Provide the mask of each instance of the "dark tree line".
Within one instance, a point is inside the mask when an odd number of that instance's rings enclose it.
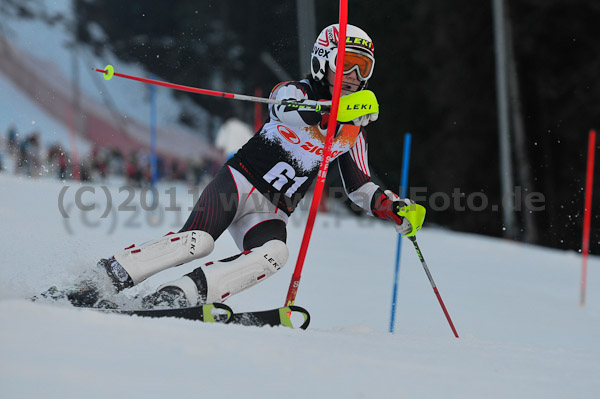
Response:
[[[459,230],[499,236],[503,235],[502,214],[490,206],[501,202],[496,99],[493,23],[491,1],[469,0],[431,0],[383,2],[361,2],[350,0],[349,22],[364,28],[374,40],[376,51],[376,72],[368,87],[377,94],[381,108],[380,120],[368,128],[372,170],[392,189],[399,185],[403,136],[406,131],[414,134],[410,181],[412,186],[427,188],[428,222]],[[600,57],[597,47],[600,42],[600,2],[593,0],[506,0],[524,123],[523,158],[513,157],[515,185],[529,186],[517,172],[528,162],[532,176],[531,189],[545,195],[545,210],[532,212],[532,218],[540,233],[536,243],[562,248],[579,249],[581,236],[587,132],[592,128],[600,128],[600,89],[599,85]],[[83,42],[91,43],[98,53],[110,48],[123,60],[140,63],[163,79],[193,86],[250,94],[258,87],[266,94],[279,80],[260,58],[265,51],[294,77],[299,77],[296,2],[289,0],[276,2],[250,1],[123,1],[77,0],[77,38]],[[461,210],[462,206],[441,210],[442,202],[430,203],[434,193],[445,193],[450,197],[457,194],[484,193],[491,205],[480,211]],[[214,115],[224,119],[234,114],[251,122],[252,105],[198,96],[191,97]],[[338,19],[338,1],[316,1],[317,31]],[[596,194],[592,224],[592,251],[600,251],[599,199]],[[182,114],[182,120],[193,125],[195,116]],[[94,35],[94,26],[100,26],[106,37]],[[525,209],[516,214],[522,230]],[[467,204],[464,197],[459,205]]]

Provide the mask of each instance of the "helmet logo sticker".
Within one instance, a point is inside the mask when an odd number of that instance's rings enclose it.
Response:
[[[346,39],[346,43],[350,45],[351,45],[368,49],[372,52],[374,52],[374,47],[372,43],[372,42],[362,38],[351,37],[347,37]]]
[[[319,38],[318,43],[323,46],[328,48],[330,44],[330,40],[332,43],[337,43],[339,40],[339,32],[337,28],[338,27],[333,26],[332,29],[328,29],[325,33],[325,39],[323,39]]]
[[[313,54],[323,57],[328,58],[331,51],[332,50],[328,50],[321,48],[316,47],[318,46],[314,46],[313,49]]]
[[[323,39],[319,38],[318,43],[318,44],[322,46],[327,47],[329,46],[329,39],[326,33],[325,38],[326,39]]]

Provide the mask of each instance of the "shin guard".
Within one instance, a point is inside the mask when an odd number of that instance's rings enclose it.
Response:
[[[115,259],[127,272],[136,285],[151,276],[163,270],[186,263],[195,259],[201,258],[209,254],[214,249],[214,241],[211,235],[203,231],[197,230],[193,230],[174,234],[170,234],[158,239],[143,244],[138,247],[132,246],[114,255]]]
[[[290,253],[284,241],[272,240],[261,246],[234,256],[214,262],[209,262],[193,271],[180,279],[164,285],[176,285],[187,293],[198,293],[200,301],[207,303],[222,302],[229,297],[250,287],[272,275],[284,266]],[[195,283],[197,290],[189,289],[189,278]],[[196,301],[192,299],[190,303]]]

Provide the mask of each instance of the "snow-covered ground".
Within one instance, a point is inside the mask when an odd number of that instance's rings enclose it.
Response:
[[[0,271],[0,397],[96,398],[117,397],[140,398],[198,396],[205,397],[328,397],[487,398],[600,398],[600,258],[590,258],[587,303],[583,308],[578,305],[580,255],[426,227],[418,240],[461,338],[454,338],[413,249],[405,241],[402,253],[396,333],[388,333],[396,239],[393,227],[373,220],[322,214],[318,216],[296,303],[309,309],[313,319],[308,331],[206,324],[174,319],[151,319],[105,314],[90,310],[31,302],[24,299],[54,284],[66,284],[93,266],[96,260],[132,243],[139,243],[177,229],[185,219],[193,200],[185,186],[159,187],[161,212],[149,213],[142,210],[138,190],[132,203],[138,211],[117,211],[129,194],[115,185],[106,185],[114,208],[103,220],[107,193],[97,184],[95,193],[50,180],[28,180],[0,174],[0,240],[3,259]],[[306,213],[294,214],[289,226],[290,261],[282,271],[261,284],[230,299],[227,303],[237,310],[258,310],[282,305],[297,256]],[[164,272],[142,284],[138,291],[151,292],[157,285],[194,269],[194,263]],[[227,232],[220,238],[212,255],[204,261],[221,258],[238,252]],[[95,211],[80,212],[75,204],[78,189],[84,205],[98,204]],[[183,208],[182,213],[164,209],[175,204]],[[69,218],[61,216],[60,206]]]

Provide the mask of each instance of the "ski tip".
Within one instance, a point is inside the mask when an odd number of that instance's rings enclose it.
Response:
[[[297,328],[305,330],[307,329],[310,323],[310,315],[308,311],[302,307],[293,305],[292,305],[282,309],[281,316],[283,321],[283,312],[287,316],[287,320],[290,324],[289,327],[296,328],[292,325],[291,320],[291,315],[294,311],[300,314],[304,317],[304,323]],[[287,325],[286,323],[282,322],[282,325]]]

